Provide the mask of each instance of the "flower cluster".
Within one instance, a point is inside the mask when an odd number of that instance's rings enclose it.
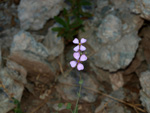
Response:
[[[71,61],[70,64],[72,68],[76,67],[77,65],[77,68],[79,71],[84,69],[84,67],[82,63],[80,62],[85,61],[87,60],[87,56],[85,54],[81,53],[86,50],[86,46],[85,48],[82,44],[86,42],[86,39],[84,38],[83,37],[79,43],[79,41],[76,37],[73,41],[74,44],[79,44],[72,50],[76,51],[73,53],[73,55],[76,60],[77,61]]]

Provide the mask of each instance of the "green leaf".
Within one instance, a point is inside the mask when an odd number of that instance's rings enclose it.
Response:
[[[80,26],[81,24],[82,26],[83,21],[81,19],[77,19],[69,26],[72,28],[76,28]]]
[[[67,11],[65,7],[63,10],[63,14],[66,15],[67,13]]]
[[[71,109],[71,105],[72,107],[71,103],[68,103],[66,107],[66,109]]]
[[[79,16],[78,13],[77,9],[73,9],[72,13],[73,13],[74,16]]]
[[[78,34],[78,32],[74,30],[71,32],[71,35],[72,37]]]
[[[64,30],[60,31],[59,31],[57,35],[59,37],[60,36],[64,37],[65,35],[65,34]]]
[[[15,108],[14,111],[16,113],[23,113],[20,108]]]
[[[59,103],[58,106],[60,109],[63,105],[63,103]]]
[[[66,22],[61,18],[57,16],[54,17],[54,18],[56,22],[57,22],[62,25],[62,26],[67,27]]]
[[[21,103],[16,99],[14,97],[14,104],[17,105]]]
[[[71,40],[71,36],[72,37],[70,33],[67,33],[65,36],[65,38],[69,40],[70,38]]]
[[[80,80],[79,83],[81,86],[83,84],[83,80]]]
[[[57,32],[63,30],[63,28],[61,27],[56,27],[52,28],[52,31],[56,31]]]
[[[93,15],[91,13],[85,12],[80,12],[80,14],[84,17],[92,17]]]

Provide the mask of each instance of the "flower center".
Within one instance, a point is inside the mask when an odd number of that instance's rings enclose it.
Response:
[[[81,62],[79,61],[81,60],[77,60],[77,63]]]
[[[79,47],[81,44],[82,43],[79,43]]]

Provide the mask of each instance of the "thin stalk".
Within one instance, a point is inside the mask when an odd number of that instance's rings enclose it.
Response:
[[[81,90],[82,86],[82,84],[80,84],[79,89],[79,94],[78,92],[79,96],[78,94],[78,100],[77,98],[75,109],[74,113],[76,113],[77,109],[78,109],[78,105],[80,97]],[[81,74],[80,76],[80,82],[81,80]]]
[[[75,113],[71,110],[73,109],[70,109],[71,113]]]

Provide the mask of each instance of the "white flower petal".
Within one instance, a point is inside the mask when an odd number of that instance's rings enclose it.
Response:
[[[81,40],[81,44],[85,43],[87,40],[88,39],[82,38]]]
[[[72,68],[76,67],[77,63],[77,61],[70,61],[70,64]]]
[[[85,51],[86,49],[87,48],[82,45],[80,47],[81,52],[82,51]]]
[[[79,63],[78,62],[77,68],[79,71],[84,69],[84,68],[83,64]]]
[[[79,60],[80,56],[80,53],[78,52],[74,52],[76,53],[73,53],[74,58],[77,60]]]
[[[80,61],[86,61],[87,59],[87,57],[84,53],[82,56],[81,54]]]
[[[76,37],[73,41],[74,44],[79,44],[79,41]]]
[[[76,48],[75,46],[73,50],[77,52],[78,50],[79,52],[79,45],[76,46]]]

